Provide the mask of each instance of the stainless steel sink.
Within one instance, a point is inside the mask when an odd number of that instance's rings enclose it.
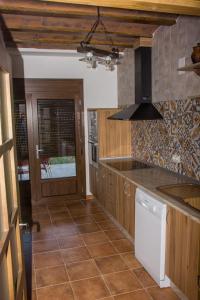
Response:
[[[181,184],[178,184],[162,186],[158,187],[157,190],[168,196],[169,196],[183,203],[187,206],[194,208],[196,210],[200,211],[200,185],[196,184],[185,183]]]

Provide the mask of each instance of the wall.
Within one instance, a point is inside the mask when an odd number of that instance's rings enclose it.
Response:
[[[186,62],[191,64],[191,59],[192,47],[196,45],[200,40],[200,17],[179,17],[176,25],[169,27],[165,27],[161,26],[156,32],[153,39],[152,58],[152,62],[153,78],[152,82],[153,102],[157,102],[171,100],[186,99],[187,97],[200,96],[200,81],[198,76],[192,72],[184,72],[184,74],[180,74],[177,71],[179,58],[186,57]]]
[[[128,105],[130,105],[134,103],[135,95],[135,82],[134,61],[134,50],[132,49],[126,49],[124,53],[124,57],[121,65],[118,66],[117,78],[118,84],[118,106],[121,107]]]
[[[177,70],[179,58],[186,57],[187,64],[192,62],[190,58],[193,46],[197,44],[200,40],[200,18],[192,17],[179,17],[176,25],[169,27],[165,27],[161,26],[154,34],[152,53],[152,87],[153,101],[161,113],[164,117],[164,121],[154,121],[132,122],[132,143],[133,147],[132,154],[136,159],[144,160],[179,173],[187,175],[200,181],[200,96],[200,78],[194,72],[186,72],[179,74]],[[134,95],[125,91],[131,87],[134,91],[133,75],[134,65],[133,54],[134,50],[129,50],[124,65],[119,66],[118,71],[118,99],[119,107],[134,102]],[[175,153],[181,156],[181,164],[172,163],[172,157]]]
[[[157,108],[163,116],[165,120],[153,121],[144,121],[132,122],[132,156],[137,159],[146,161],[155,165],[166,168],[172,171],[189,176],[200,181],[200,97],[198,98],[174,101],[162,101],[156,104]],[[173,155],[179,155],[182,163],[175,163],[171,160]]]
[[[79,57],[74,52],[66,51],[39,51],[31,49],[27,50],[21,49],[24,66],[23,74],[21,68],[21,63],[18,58],[14,53],[11,53],[13,60],[13,77],[18,78],[24,77],[27,78],[60,78],[65,79],[69,78],[76,79],[76,78],[84,80],[84,94],[85,126],[85,136],[86,168],[87,194],[90,194],[89,181],[88,156],[88,146],[87,142],[88,138],[87,125],[87,109],[94,107],[100,108],[103,107],[117,107],[117,71],[109,72],[104,70],[103,66],[99,66],[95,71],[87,68],[85,63],[78,62]]]
[[[153,102],[158,102],[171,100],[186,99],[187,97],[200,96],[200,85],[199,78],[194,72],[184,72],[183,74],[179,74],[177,70],[179,57],[180,58],[186,57],[186,62],[191,64],[191,57],[192,47],[200,41],[200,17],[179,17],[175,25],[168,27],[160,26],[158,30],[154,34],[152,52],[152,88]],[[134,49],[125,50],[125,55],[123,63],[118,68],[118,103],[120,107],[128,104],[133,104],[135,99],[134,82]]]

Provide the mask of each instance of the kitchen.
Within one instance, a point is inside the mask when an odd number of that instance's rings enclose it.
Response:
[[[199,50],[200,34],[199,2],[195,9],[181,7],[170,14],[167,5],[165,9],[158,6],[157,14],[163,14],[165,25],[153,25],[151,19],[143,30],[143,35],[152,33],[152,38],[145,37],[134,40],[134,47],[127,47],[119,65],[111,72],[107,72],[100,63],[90,69],[85,66],[85,62],[79,61],[84,56],[59,46],[53,50],[37,45],[37,41],[28,44],[20,34],[20,22],[24,19],[27,32],[37,19],[37,11],[31,25],[27,23],[30,16],[16,14],[16,24],[10,14],[17,10],[12,1],[6,6],[1,0],[3,20],[12,33],[14,41],[9,40],[8,34],[4,36],[12,61],[12,73],[14,80],[14,99],[21,100],[23,96],[18,90],[21,80],[25,78],[26,92],[30,94],[36,91],[34,80],[48,79],[52,88],[50,98],[55,99],[53,88],[56,80],[83,79],[84,104],[77,106],[76,110],[83,118],[79,123],[84,124],[84,130],[80,134],[80,153],[77,157],[77,164],[83,164],[79,171],[77,166],[77,180],[84,177],[83,184],[77,189],[82,195],[78,200],[74,197],[53,198],[48,202],[37,203],[38,199],[33,199],[32,212],[35,221],[40,223],[40,233],[33,225],[33,256],[32,299],[126,299],[172,299],[199,299],[199,234],[200,160],[200,101],[199,62],[192,63],[191,54]],[[54,170],[55,159],[47,162],[43,160],[43,173],[51,177]],[[2,299],[23,299],[10,294],[12,283],[9,287],[9,294],[1,294]],[[75,186],[74,181],[66,181],[67,193]],[[147,6],[148,17],[159,17]],[[140,23],[135,16],[134,30],[139,30]],[[31,179],[34,162],[29,154]],[[65,143],[62,142],[61,152],[65,153]],[[37,189],[35,185],[31,185],[31,194]],[[38,115],[38,120],[45,120],[46,116]],[[73,157],[73,147],[67,148]],[[29,136],[32,126],[27,124]],[[51,188],[45,186],[44,191],[49,192]],[[17,9],[22,9],[22,0]],[[80,158],[85,155],[84,163]],[[70,165],[74,164],[74,160],[70,160]],[[49,3],[47,9],[52,9]],[[1,272],[0,279],[4,280]],[[22,164],[20,171],[24,171]],[[62,192],[64,187],[60,185]]]

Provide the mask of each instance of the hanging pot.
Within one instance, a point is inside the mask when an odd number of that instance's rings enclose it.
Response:
[[[197,43],[197,46],[193,47],[193,51],[191,57],[193,63],[197,63],[200,62],[200,43]]]

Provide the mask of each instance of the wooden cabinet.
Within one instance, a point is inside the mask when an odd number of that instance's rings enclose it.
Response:
[[[98,192],[98,200],[103,207],[105,207],[106,197],[107,196],[106,189],[106,168],[104,166],[100,165],[99,164],[98,173],[98,187],[99,185]]]
[[[102,109],[88,109],[88,118],[91,119],[89,114],[97,113],[96,125],[97,127],[95,131],[97,135],[98,139],[98,155],[100,159],[104,158],[119,157],[126,157],[131,155],[132,146],[131,141],[131,121],[120,121],[110,120],[107,118],[121,110],[113,107],[112,109],[107,108]]]
[[[198,277],[200,274],[200,254],[199,249],[200,245],[200,224],[194,221],[190,218],[173,208],[169,207],[168,209],[167,224],[167,237],[166,260],[166,274],[177,287],[187,296],[189,300],[198,300],[199,299]]]
[[[133,183],[121,176],[117,176],[119,177],[118,184],[118,195],[117,199],[116,216],[117,221],[125,228],[130,235],[134,238],[135,226],[135,195],[136,187]]]
[[[106,195],[105,208],[115,219],[116,217],[116,207],[118,192],[118,175],[114,172],[109,169],[106,169],[106,176],[105,185]]]
[[[98,198],[98,168],[97,168],[90,164],[89,168],[90,176],[90,187],[91,193],[95,196],[93,197]]]

